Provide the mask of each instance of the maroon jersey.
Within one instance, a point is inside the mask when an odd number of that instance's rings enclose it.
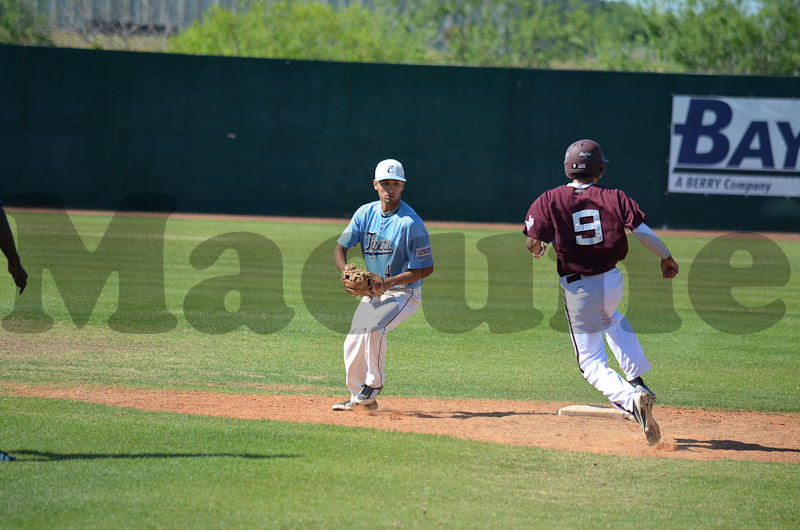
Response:
[[[587,275],[597,275],[610,270],[627,255],[628,249],[625,227],[633,229],[645,221],[645,215],[635,201],[630,198],[621,190],[592,185],[582,189],[566,185],[547,191],[537,198],[528,210],[523,234],[546,242],[554,242],[558,260],[557,269],[561,276],[576,273]]]

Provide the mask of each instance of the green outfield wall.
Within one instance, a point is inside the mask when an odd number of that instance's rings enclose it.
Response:
[[[173,197],[179,211],[268,215],[346,217],[359,205],[376,198],[371,181],[375,163],[390,156],[404,162],[408,181],[403,197],[426,220],[522,222],[529,205],[542,191],[565,182],[562,165],[564,150],[574,139],[591,138],[601,142],[610,164],[602,184],[623,188],[640,203],[653,227],[770,231],[800,231],[800,203],[797,198],[667,193],[672,100],[674,94],[780,98],[800,98],[800,78],[683,75],[290,61],[0,46],[0,194],[9,206],[31,200],[30,192],[51,193],[69,208],[116,209],[127,195],[155,191]]]

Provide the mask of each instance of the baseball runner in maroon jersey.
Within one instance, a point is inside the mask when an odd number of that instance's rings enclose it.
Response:
[[[529,208],[523,229],[528,250],[537,258],[543,256],[549,243],[553,243],[557,258],[557,269],[564,294],[566,314],[572,342],[580,369],[585,379],[608,398],[614,406],[639,423],[649,444],[654,446],[660,439],[660,429],[653,417],[652,410],[656,397],[641,378],[651,367],[628,320],[616,310],[623,296],[623,278],[615,265],[626,257],[628,250],[626,228],[630,229],[639,242],[661,258],[661,269],[663,278],[674,278],[678,273],[679,267],[662,241],[645,223],[645,215],[636,202],[622,191],[597,185],[608,163],[599,144],[591,140],[579,140],[568,147],[564,158],[565,173],[571,183],[546,191]],[[604,335],[624,374],[624,378],[609,366],[604,344]]]
[[[12,277],[21,294],[26,287],[28,275],[22,266],[19,258],[11,229],[4,209],[0,205],[0,249],[7,259],[8,263],[8,272]],[[16,458],[0,450],[0,461],[15,461]]]

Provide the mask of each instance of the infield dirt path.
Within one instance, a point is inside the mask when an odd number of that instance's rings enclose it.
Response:
[[[439,400],[416,398],[381,398],[379,411],[372,413],[330,411],[331,405],[341,401],[342,397],[288,394],[222,394],[210,392],[185,392],[113,388],[53,388],[36,386],[8,385],[14,393],[21,396],[71,400],[154,411],[260,420],[323,424],[450,436],[485,442],[537,447],[556,450],[625,456],[711,460],[724,459],[800,463],[800,414],[768,414],[752,412],[718,412],[657,406],[654,413],[662,431],[662,441],[655,447],[648,446],[638,424],[623,419],[559,416],[557,410],[569,404],[514,401]]]

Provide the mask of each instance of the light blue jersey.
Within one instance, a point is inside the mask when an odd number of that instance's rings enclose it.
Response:
[[[394,213],[386,217],[382,213],[381,201],[376,201],[361,206],[356,212],[337,242],[347,250],[360,243],[367,269],[384,277],[394,276],[412,269],[428,268],[434,264],[428,233],[421,219],[412,208],[402,201]],[[420,286],[424,281],[420,280],[406,285],[409,289]]]

